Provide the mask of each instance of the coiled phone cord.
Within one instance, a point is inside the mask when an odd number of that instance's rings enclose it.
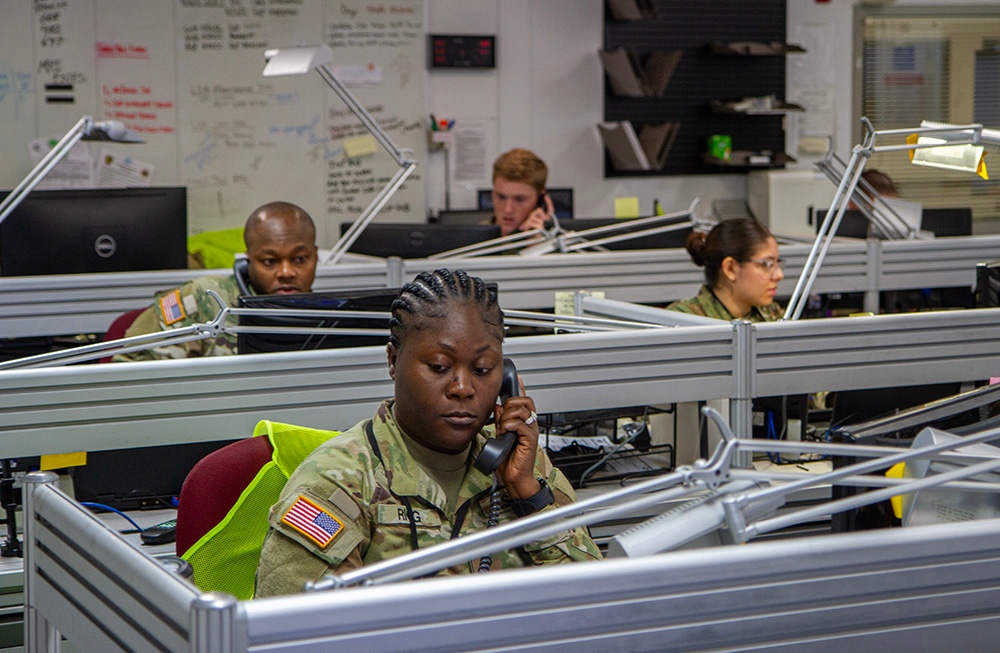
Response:
[[[486,528],[494,528],[498,524],[502,501],[497,475],[494,472],[493,479],[493,484],[490,491],[490,509]],[[478,570],[478,573],[484,573],[489,572],[492,564],[492,557],[489,553],[481,557]]]

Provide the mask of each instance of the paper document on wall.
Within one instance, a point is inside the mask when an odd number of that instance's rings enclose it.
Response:
[[[153,180],[155,169],[153,165],[137,160],[130,156],[122,156],[109,149],[103,149],[98,159],[97,170],[97,186],[103,188],[149,187]]]
[[[94,160],[86,144],[78,141],[61,160],[57,163],[35,187],[37,189],[62,189],[93,188],[95,184]],[[39,138],[30,142],[29,149],[32,166],[37,166],[59,141],[54,138]]]

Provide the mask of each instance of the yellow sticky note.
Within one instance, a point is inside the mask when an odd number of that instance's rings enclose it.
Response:
[[[39,467],[42,470],[47,470],[86,465],[87,461],[87,452],[74,452],[72,453],[50,454],[41,456]]]
[[[620,219],[627,218],[635,218],[639,217],[639,201],[638,197],[623,197],[621,198],[615,198],[615,217]]]
[[[376,153],[378,149],[377,143],[374,137],[370,135],[366,135],[348,139],[343,142],[343,147],[345,154],[348,158],[356,158],[371,155]]]

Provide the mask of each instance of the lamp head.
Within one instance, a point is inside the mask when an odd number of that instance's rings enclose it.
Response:
[[[907,138],[907,144],[916,145],[916,149],[911,150],[910,156],[912,164],[944,169],[974,173],[988,179],[984,161],[985,148],[982,143],[996,143],[995,139],[990,140],[995,130],[984,130],[981,125],[959,126],[927,121],[923,121],[920,128],[932,130],[926,135],[914,134]]]
[[[80,140],[89,141],[98,141],[132,143],[145,143],[138,135],[125,127],[124,124],[118,121],[103,121],[92,123]]]
[[[316,47],[297,47],[266,50],[264,55],[266,63],[263,73],[264,76],[275,76],[301,74],[308,72],[319,66],[329,63],[333,60],[333,52],[326,44]]]

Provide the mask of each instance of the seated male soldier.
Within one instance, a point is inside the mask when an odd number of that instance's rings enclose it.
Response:
[[[256,294],[310,292],[314,278],[318,259],[313,220],[302,208],[287,202],[271,202],[254,210],[245,224],[244,239],[248,264],[249,290]],[[220,309],[217,302],[205,291],[210,289],[219,294],[228,306],[236,307],[239,295],[244,294],[234,273],[227,276],[208,276],[196,278],[176,288],[160,293],[154,303],[140,315],[126,332],[125,337],[170,330],[213,320]],[[236,354],[236,338],[234,334],[221,334],[217,337],[156,347],[141,351],[115,355],[113,362],[167,359]]]

